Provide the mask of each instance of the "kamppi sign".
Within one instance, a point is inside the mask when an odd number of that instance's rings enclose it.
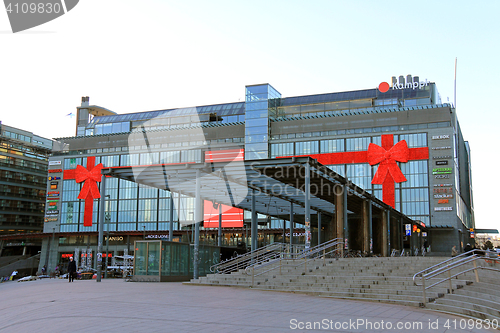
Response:
[[[415,77],[410,81],[404,82],[406,81],[401,82],[401,78],[399,82],[395,82],[395,78],[393,78],[393,80],[392,87],[389,83],[385,82],[381,82],[378,87],[378,88],[381,93],[385,93],[390,89],[396,90],[409,89],[422,89],[427,86],[428,86],[430,82],[426,79],[425,81],[419,81],[417,77]],[[411,80],[411,75],[410,78]]]

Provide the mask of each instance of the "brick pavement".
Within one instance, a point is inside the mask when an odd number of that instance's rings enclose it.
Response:
[[[104,280],[99,284],[94,280],[69,282],[60,279],[0,283],[0,332],[184,332],[300,332],[323,331],[348,332],[486,332],[486,329],[464,330],[459,329],[460,322],[463,318],[405,306],[328,298],[297,294],[224,287],[191,286],[178,283],[134,283],[116,279]],[[421,322],[423,328],[408,329],[395,327],[398,322],[405,323]],[[324,329],[306,330],[308,323],[320,322]],[[442,326],[448,319],[453,328],[454,318],[458,329],[448,330]],[[429,329],[429,322],[436,322],[440,323],[438,329]],[[354,326],[350,323],[364,320],[364,325]],[[388,321],[394,326],[387,330]],[[381,327],[383,319],[385,330]],[[299,329],[303,323],[305,329]]]

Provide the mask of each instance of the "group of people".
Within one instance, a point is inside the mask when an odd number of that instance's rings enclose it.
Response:
[[[477,254],[483,254],[484,256],[484,251],[480,249],[478,249],[474,246],[470,246],[472,245],[469,243],[467,243],[463,250],[465,254],[466,253],[469,252],[473,250],[477,250],[468,254],[468,255]],[[452,249],[452,254],[451,252],[452,257],[454,257],[458,255],[458,252],[456,246],[453,246]]]

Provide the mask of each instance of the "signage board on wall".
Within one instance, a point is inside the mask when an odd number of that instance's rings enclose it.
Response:
[[[49,176],[48,179],[48,181],[60,180],[60,177],[54,176]]]
[[[453,207],[434,207],[434,211],[452,211],[453,209]]]
[[[432,136],[433,141],[434,140],[449,139],[450,137],[450,135],[446,134],[448,135],[438,135]]]
[[[435,164],[438,165],[448,165],[448,161],[442,160],[438,161],[437,160]]]
[[[49,168],[48,173],[62,173],[63,170],[61,169],[50,169]]]
[[[450,177],[450,175],[448,174],[441,174],[439,175],[435,175],[435,179],[449,179]]]
[[[411,236],[411,224],[405,224],[405,236]]]
[[[451,149],[451,146],[442,146],[440,147],[433,147],[430,149],[435,150],[444,150]]]
[[[453,188],[451,187],[447,187],[445,188],[435,188],[433,189],[433,193],[453,193]]]
[[[61,161],[49,161],[49,166],[57,165],[61,165]]]
[[[46,213],[46,215],[57,215],[59,214],[59,210],[48,210]]]
[[[433,171],[432,171],[434,175],[439,174],[448,174],[452,173],[452,169],[451,167],[449,168],[433,168]]]
[[[434,194],[434,198],[437,199],[449,199],[453,198],[453,194]]]

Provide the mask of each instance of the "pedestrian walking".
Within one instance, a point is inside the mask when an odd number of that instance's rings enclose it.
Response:
[[[68,265],[68,276],[69,282],[70,282],[74,281],[74,277],[76,273],[77,267],[76,268],[76,263],[73,259],[73,257],[70,257],[70,261]]]

